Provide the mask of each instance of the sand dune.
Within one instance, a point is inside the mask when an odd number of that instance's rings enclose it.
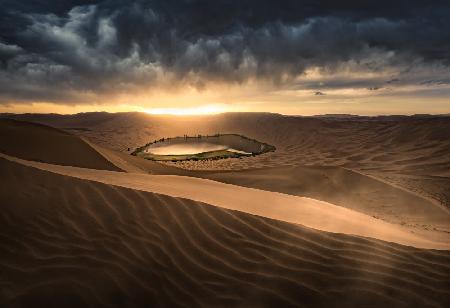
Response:
[[[386,169],[370,165],[373,171],[343,168],[345,156],[340,156],[341,164],[322,160],[329,156],[325,150],[333,145],[332,155],[338,155],[338,148],[351,147],[354,154],[363,151],[381,151],[385,142],[393,139],[399,143],[396,149],[393,144],[388,148],[397,152],[404,151],[405,146],[422,150],[408,153],[427,163],[444,158],[442,154],[448,153],[446,160],[450,154],[443,150],[448,142],[445,127],[449,123],[445,118],[404,120],[398,122],[392,120],[380,121],[348,121],[328,119],[296,118],[265,114],[232,114],[208,117],[183,118],[176,121],[169,117],[157,117],[140,114],[98,114],[94,113],[71,116],[28,115],[42,122],[48,121],[54,125],[68,128],[85,127],[77,132],[99,141],[108,147],[101,146],[84,139],[95,150],[94,157],[99,154],[121,169],[130,172],[182,175],[207,178],[227,183],[319,199],[352,209],[394,223],[417,229],[443,231],[444,238],[450,227],[450,215],[432,205],[438,205],[448,209],[450,195],[448,191],[450,183],[447,177],[436,176],[436,170],[429,166],[423,168],[431,175],[415,174],[389,170],[398,167],[393,160],[384,162],[393,166]],[[192,172],[176,168],[184,165],[169,166],[137,158],[108,149],[126,142],[148,141],[163,131],[170,135],[176,135],[187,129],[190,133],[226,131],[233,125],[237,131],[277,145],[277,152],[250,158],[194,163],[194,168],[245,168],[231,172]],[[35,151],[48,152],[48,157],[68,156],[54,153],[52,143],[48,141],[46,147],[32,147]],[[91,165],[90,155],[76,155],[76,163],[61,162],[62,164],[80,166],[80,160]],[[373,175],[408,191],[404,191],[364,175]],[[442,153],[441,158],[427,155],[428,151],[439,152],[439,146]],[[313,166],[303,166],[304,160],[310,158],[315,159]],[[412,137],[404,138],[407,133],[405,127],[411,130]],[[268,168],[267,166],[286,163],[290,165]],[[255,170],[254,166],[261,166],[260,159],[264,161],[263,167]],[[285,159],[299,160],[294,165]],[[378,142],[378,146],[369,144],[374,141]],[[374,130],[378,134],[373,134],[370,129]],[[315,138],[321,142],[312,142]],[[352,157],[352,162],[358,161]],[[34,129],[34,125],[27,128]]]
[[[397,116],[375,117],[304,117],[284,116],[273,114],[243,113],[196,117],[181,117],[156,116],[139,113],[89,113],[65,116],[57,115],[6,115],[14,118],[38,122],[66,129],[83,136],[104,147],[122,151],[140,146],[158,138],[188,134],[238,133],[277,146],[277,151],[258,156],[240,159],[200,162],[177,163],[176,166],[191,169],[214,170],[240,170],[254,168],[297,166],[332,166],[343,167],[381,178],[391,183],[415,192],[442,206],[450,207],[450,168],[450,116],[432,117],[401,117]]]
[[[23,160],[0,154],[0,157],[29,166],[64,175],[143,191],[154,192],[175,197],[180,197],[206,203],[220,207],[303,225],[319,230],[338,233],[343,233],[379,239],[392,242],[421,248],[450,249],[449,241],[439,241],[414,234],[403,228],[348,209],[318,200],[226,184],[209,180],[182,176],[162,175],[151,175],[136,173],[127,173],[80,168],[76,167],[55,165]]]
[[[241,160],[224,161],[214,161],[203,167],[219,169],[241,169],[259,167],[289,165],[337,165],[366,170],[383,170],[448,175],[450,135],[450,117],[389,117],[344,119],[329,117],[321,118],[284,116],[273,114],[243,113],[196,117],[178,117],[175,122],[173,117],[148,115],[140,113],[122,113],[116,114],[92,113],[66,116],[38,115],[15,115],[16,118],[43,123],[57,127],[66,128],[80,127],[85,129],[71,131],[89,138],[97,144],[123,151],[129,147],[135,148],[155,139],[186,134],[240,133],[278,147],[276,152]]]
[[[231,184],[300,196],[321,200],[361,212],[365,214],[413,229],[442,231],[439,237],[445,239],[450,229],[450,210],[432,198],[429,198],[421,192],[410,191],[400,186],[396,186],[376,178],[343,167],[327,166],[290,166],[252,169],[219,171],[187,170],[165,165],[147,160],[143,160],[133,156],[104,148],[92,143],[88,143],[113,163],[121,169],[130,172],[179,175],[204,178]]]
[[[321,232],[291,224],[207,205],[197,202],[103,184],[54,174],[0,159],[0,177],[9,179],[0,186],[0,237],[0,305],[8,307],[72,307],[103,306],[118,307],[179,306],[296,306],[339,307],[347,306],[368,307],[392,306],[399,307],[448,307],[450,300],[448,285],[450,277],[450,253],[446,251],[423,250],[355,237]]]
[[[148,160],[143,159],[126,153],[116,151],[97,145],[82,137],[82,139],[100,154],[110,162],[122,170],[128,172],[139,173],[162,174],[185,175],[189,173],[183,169],[165,165],[160,163]]]
[[[27,122],[4,119],[0,119],[0,152],[26,159],[46,162],[55,164],[76,166],[89,168],[120,171],[120,169],[106,159],[81,139],[71,134],[46,126]]]
[[[432,226],[439,230],[450,231],[450,212],[448,208],[442,207],[421,196],[399,188],[359,173],[339,167],[305,166],[298,166],[294,167],[279,167],[232,171],[196,172],[190,174],[240,186],[250,187],[300,196],[308,197],[325,201],[367,214],[394,223],[419,228],[423,225]]]
[[[209,306],[398,307],[450,307],[450,267],[448,203],[449,132],[447,119],[364,120],[297,118],[266,114],[248,115],[237,114],[198,118],[185,118],[177,122],[167,117],[155,117],[139,114],[116,114],[95,113],[71,116],[23,115],[80,134],[84,139],[40,125],[0,120],[0,147],[3,153],[0,159],[0,307],[88,307]],[[171,166],[143,160],[126,154],[127,147],[164,136],[217,132],[240,133],[277,146],[277,152],[250,158]],[[204,172],[177,168],[208,169]]]

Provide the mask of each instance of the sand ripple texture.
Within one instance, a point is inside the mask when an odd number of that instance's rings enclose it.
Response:
[[[255,307],[262,306],[339,307],[450,307],[450,252],[418,249],[379,241],[317,231],[296,225],[220,208],[197,202],[72,178],[38,170],[0,159],[0,175],[3,180],[0,189],[0,307],[167,307],[180,306],[189,307],[234,306]]]

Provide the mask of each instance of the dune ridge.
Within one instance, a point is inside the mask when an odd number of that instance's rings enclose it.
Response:
[[[58,129],[43,125],[34,123],[5,119],[0,119],[0,152],[19,157],[24,159],[40,161],[54,164],[75,166],[88,168],[120,171],[120,169],[101,155],[85,142],[78,137]]]
[[[393,223],[408,227],[412,229],[433,230],[441,232],[432,236],[446,237],[446,232],[450,231],[450,210],[433,199],[385,180],[381,177],[376,177],[343,167],[331,166],[291,166],[237,170],[188,170],[143,159],[105,148],[85,140],[90,145],[113,164],[128,172],[186,176],[203,178],[235,185],[254,188],[321,200],[351,209]]]
[[[332,116],[324,117],[301,117],[264,113],[231,113],[207,116],[174,118],[169,116],[157,116],[140,113],[90,113],[74,115],[10,115],[9,117],[41,123],[61,128],[82,127],[87,130],[70,130],[75,133],[87,137],[97,144],[124,152],[128,147],[135,148],[155,139],[186,134],[240,133],[244,135],[276,146],[277,151],[263,155],[240,160],[214,161],[209,164],[192,164],[192,168],[219,169],[234,169],[239,170],[252,167],[270,167],[286,165],[337,165],[366,171],[377,170],[411,173],[438,174],[448,174],[450,135],[450,116],[432,117],[371,117],[337,118]]]
[[[399,226],[388,223],[361,213],[318,200],[249,188],[202,179],[183,176],[163,175],[151,175],[136,173],[126,173],[47,164],[38,162],[28,161],[8,156],[0,153],[0,157],[29,166],[43,170],[74,177],[143,191],[154,192],[175,197],[181,197],[206,203],[228,209],[237,210],[248,213],[298,224],[320,230],[338,233],[344,233],[378,239],[421,248],[450,249],[450,244],[446,241],[431,239],[412,232]]]
[[[366,175],[358,175],[355,171],[340,167],[326,166],[290,166],[229,171],[191,171],[146,160],[105,148],[89,141],[86,137],[81,137],[82,141],[78,140],[84,147],[90,146],[88,156],[80,151],[70,151],[64,154],[65,161],[59,163],[64,165],[87,166],[92,165],[92,157],[102,156],[119,169],[128,172],[141,173],[181,175],[205,178],[227,183],[266,190],[313,198],[349,208],[386,221],[415,229],[441,231],[445,239],[445,232],[450,229],[450,221],[448,214],[436,209],[431,203],[435,200],[430,198],[425,199],[421,194],[414,196],[410,193],[395,188],[390,184],[383,184],[377,179],[372,180]],[[22,135],[41,136],[36,139],[45,141],[27,149],[31,157],[35,157],[37,151],[45,160],[49,157],[61,155],[60,151],[53,154],[53,149],[66,149],[64,142],[62,147],[58,147],[53,144],[61,140],[48,138],[48,131],[66,136],[69,134],[39,125],[21,123],[19,136],[13,131],[8,131],[10,139],[23,140]],[[71,140],[76,140],[76,136],[70,135]],[[84,154],[73,157],[73,153]]]
[[[401,187],[397,187],[373,177],[340,167],[318,166],[289,166],[244,170],[212,171],[199,171],[193,172],[189,175],[205,178],[236,185],[278,192],[321,200],[354,210],[394,223],[419,228],[423,225],[431,225],[438,229],[445,231],[450,231],[450,210],[420,195],[409,191]]]
[[[44,306],[84,307],[213,306],[259,306],[340,307],[344,306],[447,307],[450,303],[448,284],[450,277],[450,252],[418,249],[379,241],[318,231],[296,225],[220,208],[189,200],[123,188],[51,173],[0,159],[0,176],[9,179],[0,188],[0,237],[0,274],[1,280],[0,305],[11,307]]]
[[[261,113],[232,113],[209,116],[175,118],[168,116],[157,116],[140,113],[86,113],[73,115],[28,114],[22,115],[1,115],[5,117],[37,122],[65,129],[82,136],[101,146],[124,152],[129,148],[133,149],[153,140],[165,137],[188,134],[238,133],[273,145],[278,149],[274,152],[242,159],[178,163],[174,166],[195,170],[238,170],[258,168],[296,166],[328,166],[343,167],[379,178],[418,194],[450,209],[450,194],[448,188],[450,184],[450,116],[410,116],[342,117],[330,115],[321,117],[282,116],[277,114]],[[74,127],[82,128],[73,131]]]
[[[302,307],[450,307],[450,257],[448,233],[403,228],[404,222],[420,222],[427,229],[448,225],[448,211],[428,202],[427,197],[446,206],[448,182],[447,119],[365,120],[358,119],[354,124],[347,120],[284,117],[276,115],[222,115],[204,118],[204,122],[194,118],[186,118],[177,124],[168,117],[151,117],[140,114],[104,114],[53,116],[54,124],[82,136],[83,140],[55,129],[24,123],[18,131],[8,130],[0,120],[0,134],[7,136],[8,151],[0,157],[0,307],[146,307],[150,306],[221,307],[240,306],[263,307],[283,306]],[[186,129],[201,133],[226,131],[232,127],[248,136],[281,146],[275,155],[220,162],[216,165],[194,165],[193,169],[213,169],[208,171],[194,171],[147,161],[128,155],[125,147],[142,139],[168,135]],[[61,151],[59,144],[81,144],[82,151]],[[297,196],[317,197],[362,212],[366,215],[331,204]],[[36,136],[45,142],[24,147],[29,136]],[[388,224],[367,215],[380,217],[397,225]],[[40,118],[44,123],[50,116],[25,115]],[[360,230],[357,235],[348,234],[352,228]],[[211,179],[233,184],[229,185],[200,178]],[[216,171],[222,165],[231,170]],[[118,153],[111,148],[120,148],[124,153]],[[388,183],[403,183],[396,188]]]

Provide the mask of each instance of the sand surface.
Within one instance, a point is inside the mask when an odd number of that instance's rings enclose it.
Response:
[[[55,164],[76,166],[89,168],[120,171],[120,169],[106,159],[81,139],[73,135],[60,130],[39,124],[5,119],[0,119],[0,152],[26,159],[51,163]]]
[[[0,159],[0,176],[9,179],[0,186],[0,237],[0,306],[5,307],[70,307],[227,306],[376,307],[448,307],[450,300],[448,285],[450,277],[450,255],[448,251],[424,250],[356,237],[322,232],[291,224],[207,205],[198,202],[63,176]]]
[[[151,175],[136,173],[128,173],[55,165],[24,160],[5,155],[0,153],[0,157],[28,166],[64,175],[133,189],[189,199],[210,204],[223,208],[241,211],[247,213],[298,224],[324,231],[349,234],[368,237],[421,248],[450,249],[450,241],[437,241],[414,234],[399,226],[341,207],[325,202],[308,198],[226,184],[209,180],[183,176],[163,175]]]
[[[255,188],[300,196],[304,196],[325,201],[363,213],[393,223],[417,229],[429,229],[440,230],[446,233],[450,231],[450,216],[449,209],[433,202],[420,195],[374,178],[341,167],[305,166],[290,167],[277,167],[235,171],[193,172],[191,176],[198,176],[236,185]]]
[[[352,209],[380,219],[416,230],[442,232],[439,236],[445,239],[450,231],[450,219],[448,198],[450,197],[450,182],[447,176],[437,175],[436,171],[431,165],[435,158],[422,151],[416,151],[410,155],[415,155],[426,164],[420,174],[407,170],[391,171],[382,166],[381,171],[375,171],[376,167],[370,164],[374,169],[370,171],[350,168],[344,164],[325,163],[317,153],[314,165],[304,165],[302,161],[310,156],[298,152],[310,149],[320,153],[322,147],[340,140],[343,146],[351,136],[344,135],[339,129],[333,136],[328,128],[328,134],[334,138],[323,140],[323,144],[310,143],[288,152],[262,154],[261,158],[268,156],[267,162],[271,164],[284,164],[278,160],[290,156],[299,160],[297,163],[273,167],[265,166],[257,168],[259,159],[256,157],[218,161],[192,162],[181,164],[164,165],[148,161],[139,160],[125,153],[122,154],[97,145],[91,144],[99,151],[123,170],[156,174],[170,174],[206,178],[237,185],[314,198]],[[423,120],[410,120],[397,123],[391,120],[381,124],[399,127],[395,130],[403,130],[402,126],[410,126],[412,121],[417,125],[422,125],[423,135],[441,139],[441,143],[435,143],[423,137],[415,141],[415,144],[422,143],[432,149],[441,146],[447,142],[446,135],[442,130],[447,122],[441,119],[436,119],[436,132],[429,126],[435,123]],[[348,134],[355,133],[355,129],[362,125],[361,130],[366,134],[371,125],[376,127],[381,125],[378,121],[372,124],[367,122],[343,123],[336,121],[328,124],[322,120],[312,119],[300,119],[297,133],[293,128],[289,132],[296,134],[302,133],[304,122],[318,122],[319,127],[325,125],[348,126],[345,130]],[[353,153],[367,149],[366,143],[372,141],[361,138],[359,144],[353,144]],[[134,138],[130,133],[135,131],[129,128],[122,131],[130,140]],[[244,168],[239,170],[215,170],[221,166],[233,169],[236,165]],[[205,170],[185,170],[178,168],[187,166],[196,169],[212,169],[217,171]],[[385,161],[391,165],[390,169],[399,168],[394,162]],[[110,137],[109,141],[111,146],[116,144],[116,138]],[[276,146],[282,151],[285,144],[279,141]],[[189,127],[201,125],[193,120]],[[400,143],[396,152],[403,151]],[[94,130],[89,134],[98,135]],[[152,127],[152,132],[159,130]],[[274,160],[272,155],[279,155]],[[309,138],[308,134],[301,138]],[[384,142],[378,137],[379,143]],[[110,133],[114,136],[114,129]],[[375,151],[382,151],[382,147]],[[316,135],[322,131],[317,130]],[[260,126],[261,130],[267,129]],[[152,117],[149,123],[153,123]]]
[[[377,177],[417,193],[435,203],[450,208],[450,116],[421,116],[409,117],[399,116],[373,117],[305,117],[283,116],[274,114],[242,113],[195,117],[180,117],[158,116],[139,113],[88,113],[68,116],[54,115],[3,115],[9,117],[38,122],[61,128],[85,137],[103,147],[126,152],[128,148],[133,149],[156,139],[186,134],[193,135],[199,134],[232,133],[240,134],[276,146],[277,151],[253,157],[239,159],[197,162],[176,163],[176,166],[191,169],[214,170],[237,170],[272,167],[299,166],[324,166],[343,167]]]
[[[0,146],[3,154],[0,160],[0,307],[87,307],[210,306],[395,307],[450,307],[449,199],[450,195],[450,121],[446,118],[394,117],[351,120],[286,117],[267,114],[234,114],[179,120],[133,113],[123,114],[94,113],[69,116],[47,115],[25,115],[19,116],[65,129],[84,138],[40,125],[0,120]],[[129,155],[128,148],[162,137],[190,134],[213,134],[218,132],[242,134],[276,146],[278,151],[251,158],[169,165],[144,160]]]

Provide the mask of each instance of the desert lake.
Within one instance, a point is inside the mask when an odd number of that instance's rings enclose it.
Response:
[[[228,151],[237,153],[246,154],[250,155],[251,153],[235,149],[222,145],[206,142],[185,142],[187,143],[171,144],[166,145],[164,144],[158,144],[158,146],[150,147],[145,150],[148,153],[156,155],[190,155],[208,152],[217,151]]]
[[[193,137],[189,136],[166,138],[162,138],[149,143],[135,150],[133,154],[147,159],[164,161],[171,160],[179,161],[184,160],[218,159],[223,158],[236,158],[244,156],[258,155],[267,152],[276,150],[273,146],[258,141],[241,135],[233,134],[218,134],[211,136],[204,136],[200,135]]]

